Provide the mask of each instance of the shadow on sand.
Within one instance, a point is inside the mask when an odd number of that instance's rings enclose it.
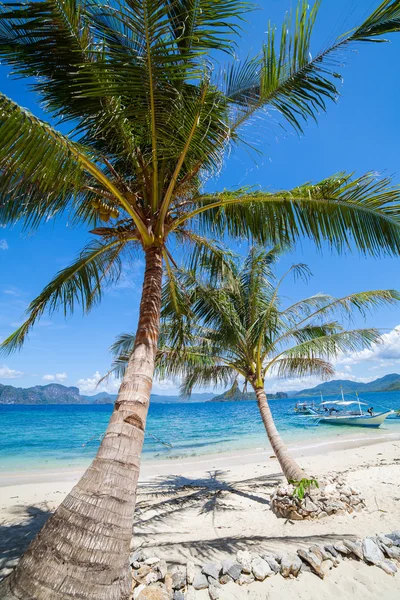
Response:
[[[0,523],[0,579],[7,575],[13,567],[15,567],[21,555],[26,549],[31,541],[43,526],[52,513],[50,510],[41,508],[33,505],[28,507],[24,506],[18,506],[14,508],[13,513],[16,521],[20,515],[20,521],[9,524]]]

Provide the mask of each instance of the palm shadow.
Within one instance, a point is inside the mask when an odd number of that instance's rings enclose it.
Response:
[[[21,519],[20,522],[8,524],[0,523],[0,579],[2,579],[11,569],[15,567],[21,555],[26,549],[31,541],[44,525],[53,512],[48,509],[44,509],[34,505],[27,507],[15,507],[13,513],[16,516],[20,515]]]
[[[228,472],[221,470],[208,471],[208,476],[201,478],[191,478],[180,475],[161,476],[141,485],[136,511],[135,526],[142,530],[149,526],[179,517],[187,510],[197,509],[199,514],[211,514],[213,521],[217,512],[238,510],[230,501],[236,496],[270,507],[269,497],[273,488],[281,481],[281,474],[277,473],[238,481],[227,481]]]

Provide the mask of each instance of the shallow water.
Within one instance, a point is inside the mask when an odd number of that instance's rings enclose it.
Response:
[[[96,451],[112,410],[112,405],[54,405],[44,406],[0,405],[0,468],[2,472],[61,468],[81,466],[89,463]],[[172,459],[260,447],[269,447],[256,402],[242,402],[206,403],[152,404],[149,413],[144,450],[144,459]],[[269,402],[278,430],[288,445],[305,447],[316,446],[323,440],[336,441],[351,437],[384,437],[392,433],[400,433],[400,418],[387,420],[379,429],[366,429],[346,426],[336,427],[327,425],[307,426],[305,419],[295,415],[293,411],[296,399],[283,399]],[[374,407],[375,412],[392,408],[400,408],[400,392],[363,394],[363,400]],[[171,449],[160,442],[171,444]]]

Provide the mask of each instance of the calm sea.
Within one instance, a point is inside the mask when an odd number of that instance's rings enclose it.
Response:
[[[96,452],[100,439],[106,428],[112,409],[112,405],[61,405],[39,406],[0,405],[0,472],[72,467],[88,464]],[[151,404],[144,448],[144,459],[171,459],[259,447],[269,447],[256,402],[244,402],[208,403]],[[379,430],[373,430],[351,427],[335,427],[327,425],[305,426],[304,420],[293,414],[294,399],[272,400],[270,406],[278,428],[285,442],[292,446],[311,446],[326,438],[334,440],[358,436],[384,436],[390,433],[400,433],[400,418],[389,418]],[[400,392],[363,394],[363,400],[374,407],[375,411],[400,408]]]

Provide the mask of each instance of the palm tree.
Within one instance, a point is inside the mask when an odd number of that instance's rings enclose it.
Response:
[[[400,30],[400,0],[384,0],[364,22],[312,57],[310,47],[319,2],[309,10],[306,0],[301,0],[293,18],[287,17],[278,40],[272,26],[260,54],[242,62],[234,60],[218,78],[220,56],[228,56],[239,36],[247,5],[239,0],[115,0],[107,4],[99,0],[45,0],[0,4],[0,60],[19,77],[27,77],[51,122],[62,122],[66,135],[0,93],[0,222],[19,222],[32,231],[48,220],[68,215],[71,223],[91,224],[94,241],[31,302],[26,322],[2,344],[8,352],[21,346],[34,323],[45,313],[61,306],[67,314],[80,304],[86,313],[100,300],[103,288],[118,279],[122,260],[135,246],[145,254],[145,273],[135,345],[105,437],[91,466],[30,546],[16,570],[3,586],[11,597],[63,600],[70,598],[126,599],[130,592],[128,560],[141,452],[158,341],[163,263],[170,274],[174,263],[171,249],[182,243],[195,247],[194,262],[213,261],[217,268],[221,255],[207,235],[254,237],[258,242],[287,243],[305,234],[320,245],[324,239],[339,250],[353,243],[364,253],[400,253],[400,192],[385,179],[378,181],[368,174],[356,179],[345,173],[279,193],[243,190],[203,193],[204,181],[218,173],[229,146],[244,143],[245,125],[268,107],[273,107],[287,124],[298,131],[338,96],[336,57],[357,43],[381,41],[381,35]],[[172,297],[175,284],[171,278]]]
[[[310,478],[290,455],[277,430],[268,404],[265,387],[269,374],[281,377],[302,377],[312,374],[327,379],[335,373],[331,361],[345,351],[359,351],[379,341],[379,330],[372,328],[345,330],[333,316],[337,313],[343,313],[350,318],[355,311],[361,312],[387,304],[393,304],[400,300],[400,294],[393,290],[378,290],[352,294],[342,298],[335,298],[326,294],[318,294],[284,307],[280,289],[289,274],[304,276],[309,272],[304,264],[294,265],[276,282],[271,268],[282,251],[277,247],[268,252],[260,248],[252,248],[240,269],[233,260],[219,283],[199,280],[198,274],[183,271],[180,278],[186,294],[189,320],[181,326],[182,317],[167,317],[161,329],[162,333],[156,360],[156,370],[162,376],[183,377],[182,394],[189,397],[195,386],[217,386],[230,384],[232,392],[237,390],[240,378],[254,389],[261,416],[268,438],[286,479],[298,481]],[[123,377],[134,345],[134,336],[125,334],[118,337],[111,348],[114,358],[111,369],[107,376]]]

